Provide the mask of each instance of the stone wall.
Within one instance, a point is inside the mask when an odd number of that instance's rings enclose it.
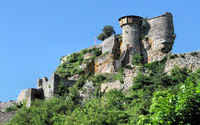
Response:
[[[28,108],[31,104],[31,100],[32,101],[36,99],[44,99],[43,89],[39,89],[29,88],[30,89],[26,89],[22,90],[20,94],[17,99],[17,102],[22,102],[23,100],[27,101],[27,106]]]
[[[76,82],[73,80],[68,80],[64,78],[63,78],[58,75],[54,73],[53,73],[48,82],[48,79],[45,77],[42,78],[44,79],[38,79],[37,82],[37,88],[39,89],[43,89],[44,93],[44,97],[47,98],[52,98],[56,92],[58,88],[58,85],[61,83],[63,83],[68,87],[74,84]]]
[[[117,46],[117,44],[116,35],[112,35],[114,36],[111,36],[103,41],[101,45],[102,47],[102,53],[109,52],[109,53],[113,53]]]
[[[10,101],[8,102],[0,102],[0,112],[5,112],[7,110],[5,109],[12,106],[17,102],[15,101]]]

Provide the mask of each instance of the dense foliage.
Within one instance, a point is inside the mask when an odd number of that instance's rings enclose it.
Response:
[[[141,66],[143,70],[134,78],[133,82],[134,84],[130,90],[125,93],[119,90],[111,90],[106,93],[101,93],[99,89],[97,89],[98,94],[95,95],[87,100],[83,106],[79,91],[88,79],[92,80],[97,86],[106,80],[108,80],[109,75],[105,74],[93,75],[89,73],[81,75],[75,85],[69,88],[66,88],[60,84],[57,98],[50,99],[45,101],[37,100],[29,108],[23,107],[18,112],[8,124],[32,125],[33,124],[65,124],[69,125],[74,124],[95,124],[99,125],[106,124],[137,124],[141,125],[152,124],[187,124],[196,125],[200,116],[200,69],[195,72],[192,72],[186,68],[181,69],[177,67],[174,68],[169,75],[164,73],[165,63],[167,58],[162,59],[164,60],[154,62]],[[118,74],[109,78],[121,79],[123,76],[124,69],[122,68]]]

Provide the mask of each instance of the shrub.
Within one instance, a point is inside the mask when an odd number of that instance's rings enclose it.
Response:
[[[178,55],[176,54],[172,55],[171,54],[169,58],[171,59],[174,59],[178,57]]]
[[[192,52],[191,55],[195,57],[198,57],[198,52]]]
[[[96,56],[100,56],[102,54],[102,50],[100,49],[95,49],[94,53],[95,55]]]
[[[106,77],[105,76],[101,74],[98,74],[94,76],[93,81],[95,83],[102,83],[105,79],[106,81]]]
[[[59,98],[60,97],[66,98],[67,94],[68,93],[69,93],[68,87],[61,81],[61,82],[58,86],[58,88],[56,92],[56,94]]]
[[[179,55],[182,57],[180,58],[185,58],[185,55],[183,54]]]
[[[30,124],[28,125],[39,124],[52,124],[54,123],[54,119],[53,117],[58,114],[64,114],[67,112],[71,112],[72,109],[73,111],[74,106],[72,101],[55,98],[54,98],[52,99],[51,99],[43,101],[39,100],[35,100],[29,108],[24,107],[18,111],[18,113],[12,117],[12,119],[8,124],[12,125],[14,124],[25,125]]]
[[[139,65],[143,63],[143,59],[141,55],[139,54],[137,54],[133,56],[132,64],[135,65]]]
[[[117,35],[118,40],[119,39],[122,39],[122,35]]]
[[[163,59],[159,61],[155,61],[150,63],[145,64],[144,67],[151,71],[153,73],[160,73],[158,72],[162,73],[164,71],[166,60],[167,62],[167,57],[164,57]]]
[[[124,83],[123,72],[124,72],[124,68],[122,67],[119,71],[117,75],[114,75],[113,80],[114,81],[119,80],[121,82],[119,83]]]
[[[17,111],[19,109],[15,106],[10,106],[12,107],[7,107],[6,110],[6,112]]]
[[[187,68],[188,67],[180,68],[177,66],[176,66],[171,70],[170,79],[172,80],[172,84],[176,84],[182,82],[184,82],[190,74],[191,72],[192,71]]]

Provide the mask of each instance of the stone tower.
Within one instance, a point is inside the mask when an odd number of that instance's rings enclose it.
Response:
[[[132,61],[132,57],[136,54],[141,52],[140,49],[140,27],[142,24],[142,22],[143,18],[139,16],[135,16],[131,15],[132,16],[124,16],[120,18],[118,19],[120,20],[118,20],[122,29],[122,43],[121,48],[120,48],[122,53],[129,53],[126,55],[129,55],[127,62],[128,63]]]

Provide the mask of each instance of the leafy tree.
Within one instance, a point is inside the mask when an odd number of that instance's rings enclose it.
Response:
[[[102,41],[114,34],[115,34],[115,30],[114,30],[113,26],[109,25],[107,25],[102,29],[103,33],[100,34],[97,38],[97,39]]]

